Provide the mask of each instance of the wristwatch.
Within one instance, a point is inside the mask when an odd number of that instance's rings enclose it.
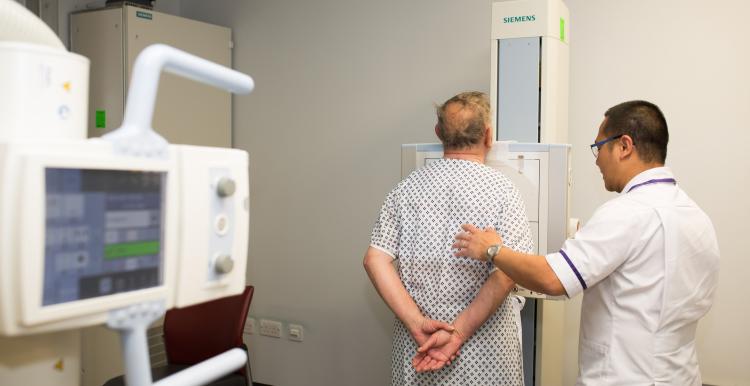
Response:
[[[488,262],[492,263],[494,259],[494,258],[499,252],[502,247],[502,245],[501,244],[497,244],[489,247],[486,252],[485,260]]]

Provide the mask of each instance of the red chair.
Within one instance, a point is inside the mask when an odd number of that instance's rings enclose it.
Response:
[[[162,367],[152,368],[152,377],[154,382],[233,348],[247,349],[243,342],[242,335],[254,290],[254,286],[247,286],[242,294],[203,303],[180,309],[172,309],[166,312],[163,328],[167,365]],[[209,384],[216,386],[252,386],[252,379],[248,360],[245,367]],[[119,376],[106,382],[104,386],[124,385],[124,376]]]

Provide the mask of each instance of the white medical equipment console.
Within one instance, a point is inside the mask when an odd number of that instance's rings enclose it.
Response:
[[[497,169],[509,178],[519,190],[525,205],[536,253],[544,254],[556,251],[567,237],[569,212],[570,160],[570,145],[527,143],[496,142],[486,158],[486,165]],[[443,157],[443,149],[441,144],[403,144],[402,149],[401,173],[403,178],[413,171]],[[550,299],[561,299],[565,298],[545,295],[518,286],[515,293],[527,297]]]
[[[107,320],[107,310],[142,301],[164,299],[166,308],[187,306],[225,295],[240,293],[244,287],[246,253],[248,224],[248,199],[247,153],[238,150],[170,145],[168,157],[163,159],[125,157],[114,153],[112,143],[103,140],[59,141],[20,141],[0,144],[0,214],[0,283],[0,333],[8,336],[100,324]]]
[[[0,332],[8,336],[64,329],[68,326],[82,326],[105,323],[108,309],[148,300],[167,299],[166,308],[173,305],[171,290],[175,282],[178,234],[176,227],[164,225],[176,223],[178,211],[176,196],[176,157],[163,160],[131,159],[115,155],[111,150],[111,142],[95,141],[10,142],[0,145],[2,221],[0,225],[0,264],[3,285],[0,292]]]

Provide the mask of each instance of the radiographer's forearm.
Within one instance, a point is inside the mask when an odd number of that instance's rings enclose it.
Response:
[[[494,265],[507,274],[513,280],[520,285],[530,290],[550,295],[557,296],[565,294],[565,290],[557,276],[548,263],[545,256],[527,254],[519,252],[503,247],[493,260]]]
[[[453,324],[457,331],[462,335],[464,340],[466,340],[475,333],[500,306],[516,284],[506,275],[500,271],[494,271],[488,278],[482,286],[474,299],[466,309],[459,314]]]

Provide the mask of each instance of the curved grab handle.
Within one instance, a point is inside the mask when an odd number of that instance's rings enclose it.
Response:
[[[160,76],[162,70],[235,93],[242,94],[250,93],[254,87],[254,81],[247,75],[166,45],[162,44],[155,44],[144,49],[136,59],[127,98],[123,122],[120,128],[104,136],[104,138],[118,142],[120,150],[127,153],[150,155],[155,151],[161,153],[167,144],[165,140],[153,131],[151,126]]]
[[[230,350],[199,363],[172,375],[153,384],[153,386],[194,386],[205,385],[230,373],[242,367],[247,362],[247,355],[244,350],[238,348],[234,348]]]

